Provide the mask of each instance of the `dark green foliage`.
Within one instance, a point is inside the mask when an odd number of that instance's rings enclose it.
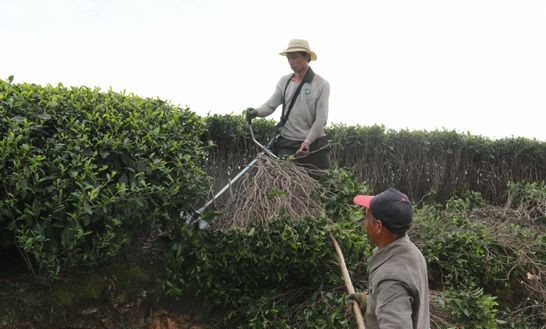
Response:
[[[520,183],[510,182],[508,185],[508,190],[507,190],[510,203],[510,206],[516,208],[520,206],[532,202],[534,203],[527,205],[530,207],[536,206],[542,201],[546,199],[546,185],[544,181],[541,182],[524,183]]]
[[[432,275],[431,284],[435,287],[454,286],[458,288],[464,288],[478,283],[475,281],[487,280],[487,257],[490,257],[486,248],[490,241],[484,227],[460,216],[452,217],[439,214],[430,216],[425,214],[426,220],[418,215],[415,216],[417,227],[413,228],[416,232],[419,247],[429,263],[429,271]]]
[[[507,189],[508,199],[507,206],[515,210],[526,217],[528,224],[546,224],[546,185],[544,181],[539,182],[534,182],[526,184],[510,182]]]
[[[205,117],[205,122],[207,129],[206,139],[216,147],[211,148],[207,157],[207,161],[203,164],[210,176],[214,177],[215,184],[217,190],[227,183],[230,179],[243,169],[243,166],[247,164],[255,158],[261,150],[252,142],[247,124],[243,117],[239,115],[214,115]],[[266,146],[271,139],[276,136],[276,131],[274,122],[270,120],[260,119],[254,119],[252,124],[256,140],[263,145]]]
[[[227,315],[221,327],[226,328],[254,328],[258,329],[273,328],[307,328],[311,329],[318,328],[356,328],[356,323],[347,306],[346,292],[328,287],[329,289],[317,290],[306,288],[280,293],[273,291],[266,295],[254,300],[245,300],[248,304],[241,305],[242,312],[233,312]]]
[[[249,129],[246,120],[240,115],[227,114],[229,115],[211,115],[206,117],[205,121],[208,133],[207,134],[208,139],[215,141],[221,142],[224,146],[233,145],[244,140],[249,142]],[[277,133],[274,121],[260,118],[252,120],[252,125],[256,138],[260,143],[264,144]]]
[[[347,171],[337,168],[324,177],[322,200],[334,222],[329,222],[324,218],[292,219],[281,215],[269,224],[268,230],[258,227],[248,227],[227,232],[199,231],[186,227],[181,227],[173,238],[166,265],[168,274],[164,287],[168,294],[178,296],[191,292],[207,298],[212,304],[222,304],[233,310],[224,319],[226,327],[236,327],[242,323],[244,328],[348,328],[354,325],[352,318],[346,306],[341,273],[329,235],[332,231],[343,251],[351,274],[355,278],[366,276],[365,259],[371,255],[372,246],[366,239],[362,225],[362,211],[352,205],[353,194],[366,190],[365,186],[357,183]]]
[[[257,328],[271,328],[354,327],[354,320],[343,298],[344,292],[334,255],[327,237],[328,229],[332,230],[340,243],[353,281],[359,290],[367,289],[361,282],[367,279],[366,260],[371,254],[372,247],[365,237],[361,223],[343,218],[328,228],[322,220],[310,219],[299,222],[284,218],[274,223],[266,233],[255,228],[223,234],[215,232],[206,233],[184,229],[176,239],[167,264],[171,276],[164,286],[174,295],[194,290],[214,303],[222,303],[232,309],[224,318],[224,327]],[[510,325],[510,319],[504,316],[506,307],[520,303],[539,305],[544,301],[543,296],[517,292],[524,287],[514,285],[512,278],[522,278],[526,271],[535,265],[543,267],[532,254],[544,255],[544,239],[530,231],[513,226],[505,226],[506,231],[493,230],[482,222],[471,222],[470,211],[480,200],[479,194],[469,192],[464,199],[454,198],[444,207],[423,207],[416,210],[412,238],[421,249],[428,262],[432,285],[444,292],[435,301],[446,315],[445,323],[460,327],[496,328],[498,324]],[[496,294],[511,294],[510,304],[498,304]],[[514,248],[505,248],[503,238],[509,234],[521,245],[510,243]],[[540,321],[540,316],[527,313],[527,322],[534,318]],[[538,240],[527,248],[524,241],[532,241],[533,237]],[[522,252],[531,257],[523,259],[517,256]],[[339,202],[350,208],[350,202]],[[345,177],[338,174],[333,177]]]
[[[447,290],[443,291],[438,295],[433,297],[433,303],[437,303],[443,311],[447,313],[453,322],[450,324],[439,325],[441,329],[453,328],[456,323],[457,328],[488,329],[496,329],[498,323],[496,317],[498,304],[495,297],[484,294],[483,289],[477,289],[455,290]]]
[[[503,208],[477,206],[481,201],[479,194],[468,192],[462,197],[450,199],[445,207],[422,206],[415,213],[415,224],[411,232],[412,238],[420,248],[428,262],[429,272],[429,282],[432,288],[438,290],[452,290],[451,299],[454,304],[450,312],[457,322],[472,327],[482,322],[484,328],[495,328],[497,323],[492,321],[494,305],[499,310],[498,317],[504,321],[503,325],[510,327],[518,323],[535,323],[527,328],[546,324],[546,287],[542,281],[529,279],[528,274],[538,275],[546,272],[546,249],[545,228],[539,225],[520,226],[515,223],[526,215]],[[536,184],[520,185],[519,190],[522,195],[533,195],[536,191]],[[528,211],[535,212],[537,203]],[[485,313],[479,314],[474,310],[478,308]],[[484,293],[497,299],[488,298]]]
[[[171,284],[183,287],[195,287],[196,293],[210,298],[213,302],[228,305],[236,305],[242,296],[259,296],[279,288],[293,289],[299,287],[315,286],[334,280],[338,277],[335,273],[336,269],[328,241],[326,221],[311,218],[293,222],[286,218],[280,218],[271,223],[268,231],[254,227],[249,227],[243,230],[233,230],[226,233],[217,231],[208,232],[196,231],[181,226],[172,248],[167,265],[169,270]]]
[[[350,222],[338,223],[330,226],[322,219],[307,218],[299,221],[281,217],[269,224],[268,232],[255,226],[241,230],[233,230],[226,233],[197,231],[182,226],[175,237],[166,262],[168,277],[163,286],[168,294],[178,296],[191,292],[208,299],[212,304],[222,304],[233,310],[226,315],[225,322],[249,324],[244,328],[293,328],[297,322],[305,323],[301,328],[323,327],[348,327],[350,314],[345,314],[344,295],[342,291],[333,292],[331,288],[320,292],[320,287],[344,287],[334,251],[328,235],[328,230],[332,230],[346,255],[346,262],[353,265],[350,271],[362,271],[363,259],[370,255],[371,247],[360,228]]]
[[[321,180],[325,216],[318,218],[287,218],[281,212],[267,231],[257,226],[228,232],[202,231],[179,224],[178,211],[192,212],[202,201],[209,182],[201,167],[218,177],[232,176],[260,152],[250,140],[243,118],[238,115],[199,117],[187,109],[179,109],[164,101],[86,88],[44,87],[27,84],[12,85],[11,80],[0,83],[0,251],[15,245],[38,276],[54,277],[69,268],[99,264],[134,246],[133,241],[158,226],[170,228],[165,261],[166,276],[162,281],[163,291],[173,296],[198,295],[212,305],[222,305],[228,310],[220,326],[232,328],[351,328],[355,326],[329,235],[331,231],[341,245],[355,288],[365,291],[367,277],[366,260],[373,251],[362,226],[362,210],[351,203],[355,194],[381,191],[390,185],[408,193],[416,206],[411,238],[420,248],[428,262],[431,286],[442,291],[434,297],[452,328],[538,328],[546,323],[544,284],[539,280],[526,280],[528,273],[544,276],[546,263],[546,236],[544,230],[546,195],[543,181],[546,174],[545,143],[516,138],[495,141],[454,132],[388,131],[382,126],[362,127],[335,126],[327,130],[333,142],[334,167]],[[77,291],[77,283],[52,298],[62,306],[98,298],[103,282],[95,278]],[[253,122],[257,139],[264,144],[275,135],[274,121],[260,119]],[[493,212],[480,215],[475,212],[487,210],[486,200],[497,203],[507,194],[509,199],[503,213],[511,211],[509,220]],[[151,284],[151,277],[143,275],[141,280],[130,278],[124,283],[141,282]],[[422,201],[441,201],[441,205],[422,205]],[[518,182],[505,187],[510,179]]]
[[[320,183],[323,188],[321,198],[328,216],[334,219],[343,218],[345,219],[350,218],[357,220],[362,220],[363,213],[361,208],[353,204],[353,199],[356,194],[370,194],[368,186],[363,183],[357,183],[355,176],[349,171],[335,166],[320,178]]]
[[[25,258],[30,269],[41,275],[55,277],[64,267],[95,264],[115,256],[138,233],[144,233],[156,224],[165,224],[178,216],[179,211],[192,209],[196,199],[209,187],[204,172],[195,164],[206,155],[201,139],[205,128],[200,118],[187,109],[180,109],[158,99],[143,99],[139,97],[84,87],[73,88],[17,84],[0,81],[0,226],[4,243],[15,244]]]
[[[534,233],[518,227],[503,227],[504,231],[489,229],[488,225],[475,221],[466,214],[450,210],[439,210],[428,207],[417,209],[415,225],[411,232],[419,247],[427,259],[433,286],[440,287],[452,287],[460,289],[465,289],[470,286],[488,287],[490,291],[507,284],[507,274],[515,276],[522,275],[527,264],[519,264],[518,253],[522,250],[518,249],[512,250],[503,248],[505,234],[509,232],[515,239],[524,239],[521,241],[532,241]]]

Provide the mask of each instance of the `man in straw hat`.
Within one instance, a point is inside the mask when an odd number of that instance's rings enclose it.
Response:
[[[296,162],[310,169],[328,169],[330,165],[330,153],[328,141],[324,131],[328,116],[329,84],[325,79],[314,73],[308,63],[317,59],[317,55],[311,50],[308,41],[299,39],[293,39],[289,43],[287,48],[279,54],[285,56],[291,68],[294,73],[282,76],[277,84],[274,92],[268,101],[258,108],[248,108],[244,113],[249,122],[255,117],[264,117],[273,113],[279,105],[283,105],[281,120],[278,125],[280,134],[273,151],[279,156],[284,157],[292,155],[296,155]]]
[[[358,293],[350,294],[349,298],[359,301],[361,308],[365,308],[365,321],[368,329],[385,328],[401,328],[430,329],[429,299],[429,293],[426,261],[419,249],[412,243],[406,233],[412,224],[412,207],[407,196],[394,188],[390,188],[376,196],[366,195],[356,195],[353,200],[355,204],[365,208],[365,215],[364,224],[368,237],[376,246],[374,253],[368,260],[368,293]]]

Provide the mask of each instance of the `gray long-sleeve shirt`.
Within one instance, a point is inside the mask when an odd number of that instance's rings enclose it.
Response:
[[[310,144],[314,142],[317,138],[325,135],[324,128],[327,122],[328,114],[328,104],[330,88],[329,83],[316,73],[311,83],[305,83],[295,102],[287,122],[281,130],[280,135],[288,139],[298,141],[305,141]],[[268,101],[257,109],[257,115],[261,117],[267,116],[273,113],[279,105],[283,104],[283,97],[285,86],[293,74],[282,76],[277,84],[274,92]],[[286,111],[289,105],[298,85],[290,81],[285,95]]]
[[[368,293],[368,299],[365,318],[367,329],[429,329],[430,325],[428,280],[426,262],[420,251],[410,240],[406,234],[403,237],[390,244],[382,249],[376,249],[375,254],[368,259],[369,282]]]

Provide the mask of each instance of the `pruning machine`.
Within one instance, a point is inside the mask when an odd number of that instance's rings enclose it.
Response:
[[[204,220],[200,219],[200,217],[205,211],[209,207],[235,183],[239,180],[255,166],[259,157],[265,154],[275,159],[279,158],[271,151],[272,147],[279,135],[275,135],[265,146],[258,142],[255,137],[252,126],[251,119],[247,123],[251,138],[251,139],[262,151],[234,177],[208,201],[200,208],[192,213],[187,213],[183,211],[180,212],[180,217],[185,219],[186,225],[197,225],[199,229],[203,230],[209,227],[209,223]]]

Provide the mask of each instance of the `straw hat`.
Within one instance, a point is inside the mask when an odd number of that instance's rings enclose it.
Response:
[[[316,60],[317,56],[314,52],[310,50],[310,47],[308,41],[300,39],[291,39],[289,43],[287,49],[280,53],[280,55],[285,56],[289,53],[294,52],[298,52],[302,51],[307,53],[310,55],[310,59],[312,60]]]

